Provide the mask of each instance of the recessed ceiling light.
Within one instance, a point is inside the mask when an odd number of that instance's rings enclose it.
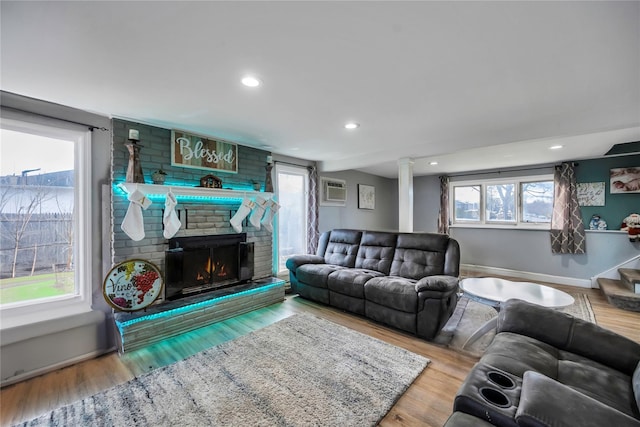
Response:
[[[360,125],[357,123],[353,122],[349,122],[344,125],[345,128],[351,130],[359,128]]]
[[[243,85],[250,87],[256,87],[260,85],[261,81],[255,77],[251,76],[244,76],[241,81]]]
[[[554,146],[550,146],[549,149],[553,150],[557,150],[563,148],[563,145],[552,145]]]
[[[430,164],[429,165],[433,166],[438,165],[438,162],[436,161],[432,161],[428,163]]]

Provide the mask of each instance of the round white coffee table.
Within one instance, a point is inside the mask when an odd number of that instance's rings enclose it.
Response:
[[[543,285],[527,282],[516,282],[498,278],[486,277],[484,278],[468,278],[460,281],[460,287],[465,295],[470,299],[492,307],[499,312],[501,304],[509,299],[519,299],[545,307],[556,308],[566,307],[574,303],[574,298],[565,292]],[[472,334],[464,344],[463,348],[479,339],[480,337],[496,327],[498,317],[493,317]]]

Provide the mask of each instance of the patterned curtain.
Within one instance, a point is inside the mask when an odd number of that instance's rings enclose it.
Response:
[[[308,199],[308,215],[307,222],[308,226],[307,233],[307,253],[312,254],[316,254],[319,237],[319,227],[318,220],[319,216],[318,195],[318,176],[316,166],[312,166],[307,168],[309,172]]]
[[[440,209],[438,219],[438,233],[445,234],[449,234],[449,176],[440,176]]]
[[[573,163],[563,163],[559,166],[556,166],[554,174],[554,195],[553,214],[551,224],[551,247],[552,253],[567,254],[582,254],[586,253],[586,238],[577,196],[577,187],[575,177],[575,169]]]

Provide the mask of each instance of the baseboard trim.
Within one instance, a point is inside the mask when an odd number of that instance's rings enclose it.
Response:
[[[113,352],[117,350],[115,346],[107,349],[94,351],[44,367],[10,377],[4,380],[0,383],[0,387],[5,387],[19,382],[63,368],[88,360],[93,359],[102,355]]]
[[[592,282],[588,279],[581,279],[561,276],[557,276],[545,274],[515,270],[493,267],[468,264],[461,264],[461,269],[490,275],[505,276],[535,281],[553,283],[584,288],[592,288]]]

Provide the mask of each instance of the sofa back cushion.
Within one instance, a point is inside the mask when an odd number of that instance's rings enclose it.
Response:
[[[380,272],[388,276],[389,274],[394,255],[397,238],[397,233],[376,232],[370,231],[364,231],[362,237],[357,255],[355,267],[358,268],[372,270]]]
[[[355,267],[355,263],[362,235],[362,231],[341,229],[331,230],[328,238],[325,251],[322,255],[325,259],[325,263],[351,268]]]
[[[396,249],[394,253],[394,258],[391,266],[390,275],[403,277],[418,280],[426,276],[447,274],[445,271],[445,262],[446,252],[449,245],[449,237],[443,234],[427,233],[400,233],[397,238]]]

